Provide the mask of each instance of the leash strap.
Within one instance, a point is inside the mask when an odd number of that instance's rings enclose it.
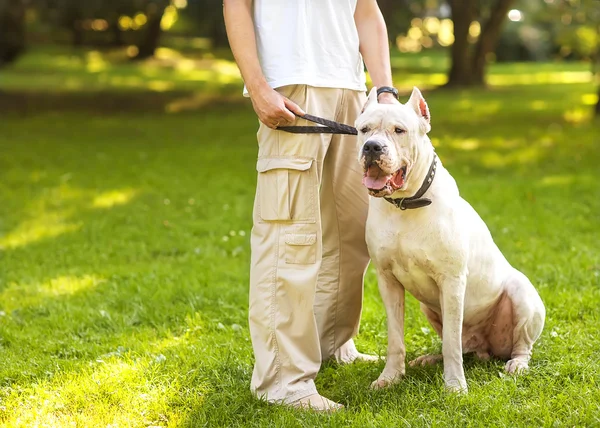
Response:
[[[431,199],[422,197],[432,184],[436,171],[437,155],[434,153],[433,159],[426,177],[420,188],[414,196],[406,198],[391,198],[385,197],[384,199],[402,210],[419,208],[427,206],[432,203]]]
[[[324,126],[287,126],[277,127],[276,129],[286,132],[293,133],[313,134],[318,133],[337,134],[354,135],[358,135],[357,129],[349,125],[344,124],[319,117],[307,114],[303,116],[297,115],[298,117]]]

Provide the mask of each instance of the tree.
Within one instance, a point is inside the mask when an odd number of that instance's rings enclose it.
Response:
[[[223,13],[222,0],[204,0],[189,3],[186,12],[197,24],[199,31],[199,35],[210,39],[213,47],[217,48],[222,47],[228,47],[228,40],[225,28]]]
[[[500,34],[508,12],[515,0],[495,0],[491,1],[461,0],[449,0],[451,11],[451,16],[454,26],[454,42],[451,48],[451,66],[448,76],[447,86],[480,86],[485,85],[485,79],[488,57],[494,50]],[[469,42],[469,29],[474,21],[480,21],[481,32],[473,50]]]
[[[168,5],[168,0],[148,0],[146,8],[147,21],[145,34],[141,42],[138,46],[138,53],[135,59],[145,59],[154,56],[155,52],[159,45],[160,39],[162,32],[161,24],[166,8]]]
[[[600,118],[600,9],[598,0],[552,0],[546,9],[545,14],[542,18],[549,22],[556,22],[560,23],[557,39],[560,45],[562,54],[588,60],[591,64],[593,76],[597,85],[598,100],[594,108],[594,114]]]
[[[25,3],[21,0],[0,0],[0,66],[14,61],[25,49]]]

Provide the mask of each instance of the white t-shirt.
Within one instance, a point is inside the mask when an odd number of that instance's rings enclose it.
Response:
[[[354,16],[357,0],[253,0],[254,23],[259,60],[264,74],[269,85],[274,88],[294,84],[304,84],[319,87],[339,88],[366,91],[364,66],[362,57],[359,52],[359,39],[354,20]]]

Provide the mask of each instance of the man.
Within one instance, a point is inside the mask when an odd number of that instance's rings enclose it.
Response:
[[[258,183],[254,207],[251,246],[249,325],[256,360],[251,385],[255,394],[270,401],[319,410],[334,410],[342,406],[319,395],[313,383],[322,361],[334,357],[342,364],[361,359],[376,359],[356,351],[352,338],[357,334],[362,306],[363,278],[369,259],[364,237],[368,198],[357,159],[355,137],[325,134],[291,134],[276,130],[278,126],[310,124],[294,115],[310,114],[353,125],[366,99],[363,57],[375,87],[390,87],[392,83],[386,25],[375,0],[224,0],[224,13],[229,41],[260,123],[258,134]],[[380,102],[395,103],[397,94],[385,92],[378,97]]]

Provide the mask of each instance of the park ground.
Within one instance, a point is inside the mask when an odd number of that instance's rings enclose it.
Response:
[[[368,387],[383,367],[383,363],[342,366],[327,362],[316,379],[319,391],[346,406],[346,411],[327,416],[267,405],[252,398],[249,388],[253,359],[247,324],[248,267],[252,201],[254,196],[257,122],[248,101],[241,98],[241,81],[231,60],[207,53],[193,57],[163,48],[156,59],[140,64],[127,61],[127,52],[71,51],[60,47],[35,48],[11,68],[0,71],[0,425],[53,427],[238,426],[346,426],[369,427],[410,426],[600,426],[600,131],[590,114],[597,94],[586,63],[499,64],[492,66],[487,90],[433,90],[443,82],[447,63],[440,54],[393,55],[395,81],[405,96],[414,84],[422,88],[430,106],[433,128],[430,135],[444,166],[454,175],[462,194],[482,216],[507,259],[531,278],[548,308],[545,330],[534,349],[530,372],[517,378],[503,374],[503,362],[465,359],[469,395],[457,396],[443,392],[442,367],[408,368],[405,381],[385,391],[371,391]],[[385,355],[386,344],[385,314],[372,270],[368,271],[359,346],[362,351]],[[407,301],[406,342],[409,359],[442,347],[411,296]]]

